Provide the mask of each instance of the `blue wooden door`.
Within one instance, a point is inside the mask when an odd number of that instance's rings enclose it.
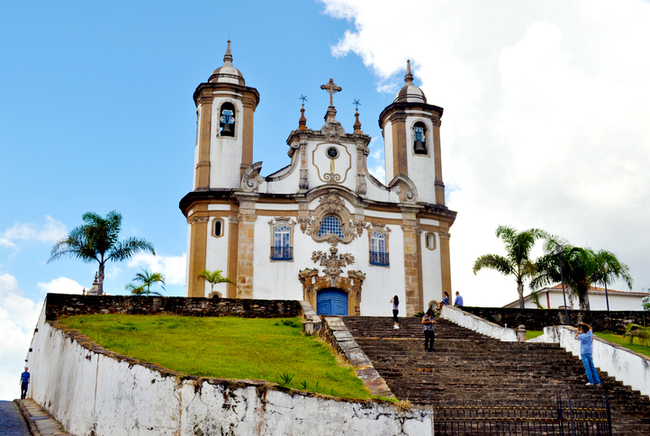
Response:
[[[328,288],[318,292],[317,297],[317,315],[327,315],[346,316],[348,313],[348,296],[345,292],[332,288]]]

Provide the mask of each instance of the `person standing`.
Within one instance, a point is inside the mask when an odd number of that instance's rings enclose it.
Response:
[[[30,374],[27,367],[26,366],[24,371],[21,375],[21,399],[25,399],[27,394],[28,387],[30,380]]]
[[[600,385],[601,381],[594,365],[592,356],[593,350],[592,346],[593,340],[593,332],[592,327],[585,323],[579,322],[578,325],[578,329],[576,333],[575,339],[580,341],[580,351],[581,357],[586,373],[588,380],[587,385]]]
[[[461,307],[463,306],[463,297],[458,293],[460,292],[456,291],[456,295],[454,303],[454,306]]]
[[[425,342],[424,349],[425,347],[425,352],[434,352],[434,337],[435,339],[434,325],[436,322],[434,318],[434,311],[430,306],[426,313],[422,318],[422,322],[424,330]]]
[[[399,299],[397,295],[396,295],[389,301],[391,302],[393,306],[392,310],[393,316],[394,325],[394,329],[399,329],[398,312],[399,314]]]

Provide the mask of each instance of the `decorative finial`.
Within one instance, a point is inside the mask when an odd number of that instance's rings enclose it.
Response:
[[[354,99],[353,103],[356,107],[354,128],[354,133],[357,134],[362,134],[361,128],[361,124],[359,120],[359,115],[358,108],[361,104],[358,100]]]
[[[342,91],[342,88],[334,83],[332,78],[330,78],[328,83],[324,85],[321,85],[321,89],[323,89],[327,91],[330,95],[330,107],[334,107],[333,102],[333,95],[334,93]]]
[[[359,101],[360,100],[354,99],[353,102],[353,106],[354,104],[358,111],[358,106],[362,105],[361,104]]]
[[[411,71],[410,60],[409,58],[407,61],[407,67],[406,71],[405,80],[406,83],[410,83],[413,82],[413,76]]]
[[[233,59],[232,57],[231,50],[231,42],[229,39],[227,42],[227,48],[226,53],[223,58],[224,64],[231,64]]]
[[[300,94],[302,95],[298,98],[303,101],[302,102],[301,112],[301,116],[299,120],[299,125],[298,129],[301,130],[305,130],[307,129],[306,125],[306,121],[307,121],[304,115],[305,110],[304,108],[304,104],[307,100],[307,96]]]

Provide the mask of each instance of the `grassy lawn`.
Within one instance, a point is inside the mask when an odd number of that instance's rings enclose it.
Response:
[[[526,340],[532,339],[539,336],[543,335],[544,332],[542,331],[533,331],[527,330],[526,333]]]
[[[638,338],[632,345],[630,342],[630,337],[628,336],[617,335],[609,332],[596,332],[595,335],[600,338],[607,341],[618,344],[624,347],[643,355],[650,357],[650,347],[644,345],[638,344]]]
[[[339,365],[330,349],[315,338],[301,335],[301,323],[299,318],[283,319],[249,319],[234,317],[206,318],[169,315],[116,315],[86,315],[61,318],[59,322],[84,334],[100,345],[117,353],[153,363],[172,370],[197,376],[236,379],[261,379],[296,389],[336,396],[363,399],[372,397],[352,368]]]

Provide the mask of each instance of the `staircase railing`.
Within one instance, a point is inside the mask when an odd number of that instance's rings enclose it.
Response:
[[[517,435],[526,436],[530,435],[589,436],[612,436],[611,416],[608,396],[593,400],[573,400],[568,393],[564,399],[559,392],[554,400],[513,401],[449,400],[442,400],[435,405],[435,435]]]

